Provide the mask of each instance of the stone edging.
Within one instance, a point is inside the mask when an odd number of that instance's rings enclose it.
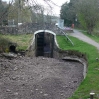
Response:
[[[84,61],[84,60],[72,57],[63,57],[62,60],[70,60],[77,61],[84,65],[84,68],[83,73],[84,79],[85,79],[87,72],[87,65],[88,67],[87,62]]]

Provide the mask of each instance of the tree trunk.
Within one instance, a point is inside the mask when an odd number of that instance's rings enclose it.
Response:
[[[88,28],[88,34],[92,35],[93,29],[95,27],[91,26],[89,27]]]

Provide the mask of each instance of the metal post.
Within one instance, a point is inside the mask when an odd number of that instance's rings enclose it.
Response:
[[[94,99],[94,97],[95,93],[91,92],[90,95],[90,99]]]

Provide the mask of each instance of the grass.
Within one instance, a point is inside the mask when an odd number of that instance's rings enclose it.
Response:
[[[29,45],[31,40],[33,36],[33,34],[26,34],[12,35],[1,35],[0,33],[0,38],[1,36],[6,39],[10,39],[12,42],[17,43],[17,50],[26,50],[28,46]]]
[[[8,47],[9,49],[9,43],[10,43],[12,42],[8,39],[4,38],[0,36],[0,53],[4,52],[8,52],[9,51]]]
[[[99,54],[96,48],[95,47],[84,42],[79,40],[76,38],[70,36],[70,39],[74,42],[74,46],[71,45],[70,42],[67,41],[64,36],[57,36],[57,38],[60,48],[64,49],[65,50],[77,50],[81,52],[86,54],[88,59],[88,72],[86,77],[80,85],[79,87],[75,92],[71,98],[68,99],[87,99],[89,98],[89,94],[90,92],[94,92],[96,93],[95,95],[95,99],[99,99],[98,94],[99,96],[99,61],[96,61],[96,58],[99,57]]]

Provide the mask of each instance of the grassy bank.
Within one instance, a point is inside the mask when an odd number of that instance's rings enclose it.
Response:
[[[87,99],[89,98],[89,94],[90,92],[94,92],[96,93],[95,95],[95,99],[99,99],[99,61],[96,61],[96,58],[99,57],[99,54],[96,48],[91,45],[88,44],[77,39],[73,37],[71,37],[69,38],[73,41],[74,45],[73,47],[70,43],[71,42],[69,42],[64,38],[66,37],[61,36],[57,36],[57,38],[60,48],[64,49],[65,50],[77,50],[81,52],[86,54],[88,59],[88,72],[86,77],[82,83],[81,83],[79,87],[74,94],[70,99]]]
[[[8,39],[13,42],[16,43],[17,43],[17,50],[26,50],[28,46],[29,45],[32,38],[33,38],[33,34],[26,34],[22,35],[24,34],[16,35],[1,35],[0,33],[0,37],[4,37],[2,38]]]

